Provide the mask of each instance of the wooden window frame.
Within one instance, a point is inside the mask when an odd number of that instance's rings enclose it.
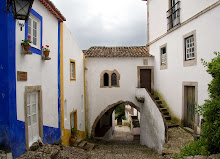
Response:
[[[70,81],[76,81],[76,64],[75,60],[71,59],[70,60]],[[71,66],[72,68],[71,64],[74,63],[74,78],[72,78],[71,74],[72,76],[72,70]]]

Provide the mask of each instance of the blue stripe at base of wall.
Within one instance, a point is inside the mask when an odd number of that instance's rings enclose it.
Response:
[[[52,144],[55,143],[60,142],[61,138],[60,133],[60,128],[52,128],[54,127],[43,126],[43,134],[44,134],[43,138],[43,142],[46,143]]]

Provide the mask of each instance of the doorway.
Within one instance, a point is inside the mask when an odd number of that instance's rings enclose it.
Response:
[[[28,93],[27,98],[27,115],[28,131],[28,141],[29,141],[28,145],[30,146],[39,139],[40,139],[39,130],[39,117],[38,98],[38,92],[31,92],[33,93]]]
[[[184,112],[185,110],[184,121],[184,127],[188,127],[192,129],[194,129],[195,119],[195,86],[185,86],[184,89],[184,106],[185,108]]]
[[[77,127],[77,110],[75,110],[71,112],[70,115],[70,122],[71,130],[72,132],[73,130],[76,137]]]
[[[151,69],[140,69],[140,88],[146,88],[150,93],[151,91]]]

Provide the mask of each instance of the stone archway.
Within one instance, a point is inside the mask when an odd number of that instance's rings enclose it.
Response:
[[[137,106],[133,103],[129,101],[119,101],[117,102],[107,106],[96,118],[93,124],[91,132],[91,137],[92,139],[95,135],[95,129],[98,122],[105,113],[112,108],[116,107],[121,104],[129,105],[136,109],[140,112],[140,107]]]

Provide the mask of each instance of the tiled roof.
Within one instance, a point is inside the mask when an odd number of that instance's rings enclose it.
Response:
[[[51,13],[52,14],[58,19],[56,20],[62,21],[60,22],[66,21],[66,19],[61,13],[50,0],[39,0]]]
[[[134,46],[132,47],[92,47],[87,50],[84,50],[83,52],[85,55],[85,57],[148,57],[153,56],[149,54],[146,46]]]

